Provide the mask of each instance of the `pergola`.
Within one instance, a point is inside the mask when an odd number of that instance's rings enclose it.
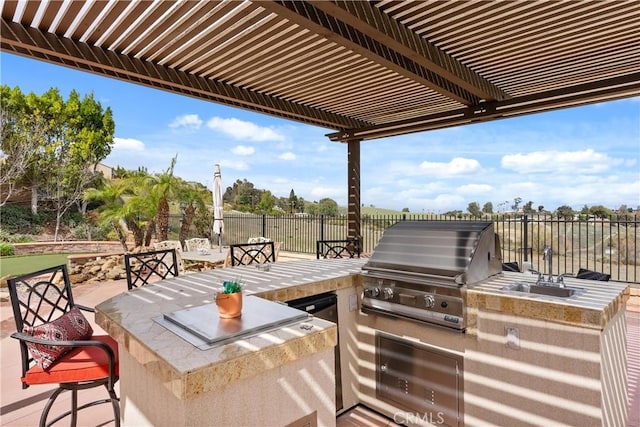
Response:
[[[39,1],[2,1],[1,50],[184,95],[331,129],[330,140],[348,143],[349,238],[360,238],[360,141],[508,117],[640,95],[640,4],[637,0],[585,1],[445,1],[263,1],[157,0],[153,1],[89,0]]]

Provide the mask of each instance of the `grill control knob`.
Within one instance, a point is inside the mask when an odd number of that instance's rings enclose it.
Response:
[[[424,299],[426,308],[432,308],[435,304],[435,298],[431,295],[425,295]]]
[[[393,298],[393,289],[391,288],[384,288],[382,292],[382,296],[384,300],[389,300]]]
[[[366,288],[364,291],[365,295],[369,297],[378,297],[380,294],[380,289],[376,287],[372,287],[370,288]]]

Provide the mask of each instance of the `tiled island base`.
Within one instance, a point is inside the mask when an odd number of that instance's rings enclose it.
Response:
[[[333,348],[327,348],[310,356],[301,358],[288,364],[264,371],[257,376],[233,382],[216,390],[185,400],[179,399],[152,374],[125,351],[120,351],[120,376],[128,379],[120,384],[120,391],[123,425],[128,426],[212,426],[287,425],[306,416],[317,417],[317,425],[335,426],[334,375]]]

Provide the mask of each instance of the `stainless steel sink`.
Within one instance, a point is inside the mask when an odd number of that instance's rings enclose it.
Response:
[[[503,287],[502,290],[512,291],[526,293],[544,295],[565,298],[570,297],[577,293],[581,293],[584,288],[564,287],[544,285],[539,285],[534,283],[518,282],[513,283],[513,284]]]

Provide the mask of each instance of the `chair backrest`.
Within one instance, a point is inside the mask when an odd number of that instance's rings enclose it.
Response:
[[[124,259],[127,278],[127,284],[129,290],[148,284],[151,281],[164,279],[172,277],[176,277],[179,275],[176,249],[168,249],[138,253],[129,253],[124,255]]]
[[[24,275],[8,279],[7,283],[17,331],[22,333],[24,326],[37,326],[55,320],[72,309],[75,305],[66,265],[60,265]],[[29,352],[25,342],[20,339],[23,375],[34,361]]]
[[[186,249],[187,251],[192,252],[196,251],[200,249],[211,249],[211,244],[208,238],[192,238],[185,241]]]
[[[316,250],[317,259],[326,258],[353,258],[355,257],[360,258],[361,250],[358,239],[346,239],[342,240],[318,240]]]
[[[229,254],[231,266],[268,263],[276,261],[274,241],[267,241],[269,242],[255,243],[231,244],[229,247]]]
[[[584,279],[602,281],[609,281],[611,276],[608,274],[592,271],[587,269],[579,268],[576,278],[580,279]]]
[[[520,272],[519,263],[517,262],[504,262],[506,263],[502,263],[502,271],[519,272]]]
[[[153,244],[155,251],[162,250],[171,249],[175,249],[177,262],[178,266],[178,270],[183,273],[185,272],[185,265],[182,256],[183,249],[180,241],[174,240],[163,241],[157,242]]]
[[[261,236],[257,236],[259,237],[252,237],[248,239],[247,243],[262,243],[271,241],[271,239]]]

